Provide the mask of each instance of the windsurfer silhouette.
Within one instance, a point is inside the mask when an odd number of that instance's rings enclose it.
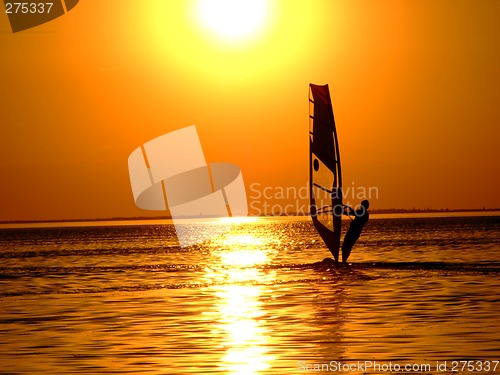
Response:
[[[346,234],[342,246],[342,262],[346,262],[350,254],[352,249],[356,242],[359,238],[362,230],[369,218],[368,207],[369,209],[369,201],[364,199],[361,203],[361,207],[356,210],[348,206],[344,206],[344,214],[351,217],[354,217]]]

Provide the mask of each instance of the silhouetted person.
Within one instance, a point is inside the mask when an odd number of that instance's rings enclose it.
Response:
[[[354,217],[346,234],[342,246],[342,261],[346,262],[350,254],[352,249],[356,242],[359,238],[362,230],[369,218],[368,207],[369,209],[369,201],[364,199],[361,203],[361,207],[355,210],[348,206],[344,206],[344,213],[348,216]]]

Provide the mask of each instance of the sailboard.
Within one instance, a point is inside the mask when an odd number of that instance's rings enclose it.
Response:
[[[343,207],[342,202],[342,183],[340,154],[337,133],[328,85],[320,85],[310,84],[309,97],[309,138],[310,142],[309,165],[310,216],[317,231],[332,254],[335,260],[338,261],[339,256]]]

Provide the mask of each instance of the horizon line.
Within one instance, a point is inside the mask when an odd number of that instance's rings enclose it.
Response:
[[[0,225],[5,224],[20,224],[43,223],[56,223],[79,222],[119,221],[158,220],[172,220],[171,216],[167,215],[165,216],[141,216],[119,217],[95,218],[65,219],[46,219],[24,220],[4,220],[0,221]],[[425,209],[411,208],[413,209],[395,208],[389,208],[387,209],[374,209],[370,210],[370,214],[387,214],[410,213],[440,213],[479,212],[489,212],[500,211],[500,208],[485,208],[463,209],[433,209],[429,208]],[[272,215],[249,215],[246,217],[275,217],[298,216],[310,216],[310,213],[304,213],[300,214],[295,212],[291,212]],[[203,218],[211,218],[213,217],[202,216],[197,217],[189,217],[190,219]]]

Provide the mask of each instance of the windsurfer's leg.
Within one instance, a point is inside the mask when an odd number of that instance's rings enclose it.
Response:
[[[353,245],[354,244],[345,244],[345,242],[344,241],[345,247],[343,244],[342,249],[342,262],[346,262],[350,255]]]
[[[360,236],[352,231],[348,231],[345,236],[344,239],[342,246],[342,262],[346,262],[348,259],[352,250],[352,249],[356,242],[359,237]]]

